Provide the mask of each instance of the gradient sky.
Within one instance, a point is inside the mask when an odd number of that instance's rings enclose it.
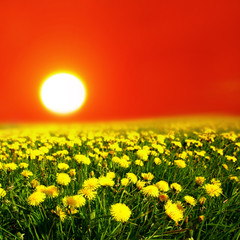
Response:
[[[119,1],[105,0],[74,0],[70,1],[62,0],[21,1],[17,0],[0,0],[0,7],[0,77],[1,81],[0,92],[0,122],[58,121],[63,119],[68,121],[107,120],[179,115],[186,114],[221,113],[240,115],[240,0],[220,1],[172,1],[150,0],[123,0]],[[75,114],[65,117],[60,117],[51,113],[44,108],[39,98],[39,91],[43,80],[55,72],[73,72],[83,80],[87,88],[87,99],[81,109]]]

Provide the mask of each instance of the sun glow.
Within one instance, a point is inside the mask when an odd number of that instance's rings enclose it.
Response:
[[[42,101],[46,108],[56,113],[62,114],[66,114],[71,113],[75,111],[81,107],[84,102],[86,95],[85,87],[81,81],[76,77],[70,74],[64,73],[60,73],[52,76],[45,80],[41,88],[41,92],[40,93]]]

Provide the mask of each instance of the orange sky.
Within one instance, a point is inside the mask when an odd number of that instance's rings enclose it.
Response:
[[[150,0],[123,0],[119,1],[105,0],[76,0],[70,1],[62,0],[20,1],[14,0],[10,1],[2,0],[0,4],[0,64],[1,68],[0,75],[1,82],[0,93],[0,122],[7,122],[56,121],[64,119],[68,121],[105,120],[176,115],[181,114],[221,113],[240,115],[240,0],[220,1],[172,1]],[[57,71],[76,73],[84,82],[87,88],[88,96],[84,105],[76,114],[66,117],[60,117],[49,112],[43,107],[39,97],[39,89],[43,79]]]

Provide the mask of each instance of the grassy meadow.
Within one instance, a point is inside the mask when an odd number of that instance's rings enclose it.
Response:
[[[55,239],[89,239],[106,240],[110,239],[127,240],[173,239],[204,240],[219,239],[240,240],[240,119],[214,119],[210,121],[195,118],[190,120],[150,120],[126,123],[104,124],[41,125],[0,126],[0,239],[36,239],[40,240]]]

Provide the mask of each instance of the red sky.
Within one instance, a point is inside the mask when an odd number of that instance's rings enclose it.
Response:
[[[119,1],[105,0],[78,0],[68,1],[64,0],[16,1],[1,0],[0,5],[0,78],[1,82],[0,91],[0,122],[58,121],[63,119],[76,121],[126,119],[131,118],[210,113],[240,115],[240,0],[220,1],[172,1],[150,0],[123,0]],[[60,117],[49,112],[43,107],[39,97],[39,89],[43,80],[53,72],[75,72],[84,82],[87,88],[87,98],[82,108],[76,113],[67,117]]]

